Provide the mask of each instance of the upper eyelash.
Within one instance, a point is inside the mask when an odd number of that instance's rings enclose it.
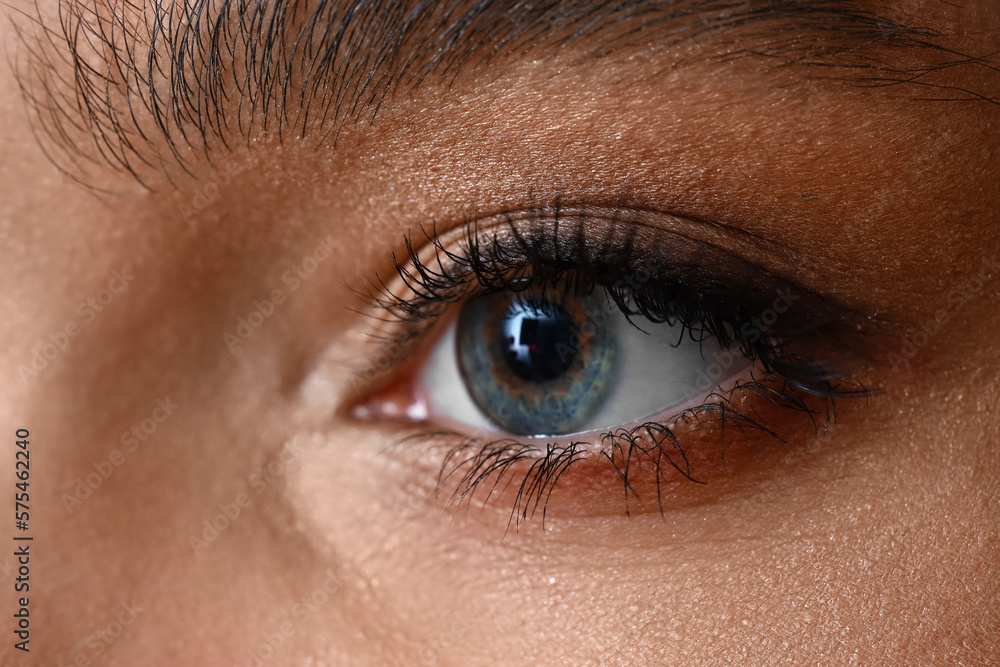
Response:
[[[748,360],[759,360],[765,370],[779,374],[798,389],[821,396],[867,395],[870,390],[851,380],[848,374],[831,367],[840,360],[812,360],[791,350],[791,343],[831,323],[839,311],[812,294],[812,306],[820,303],[825,311],[784,337],[778,329],[749,341],[743,332],[756,313],[745,304],[716,300],[674,278],[667,285],[651,276],[639,283],[630,279],[636,260],[635,235],[636,224],[616,222],[620,227],[608,236],[621,236],[621,226],[627,231],[617,244],[595,245],[586,238],[585,226],[592,221],[584,216],[575,217],[576,227],[567,235],[558,202],[550,215],[550,225],[541,224],[537,216],[528,220],[530,236],[517,227],[525,222],[507,216],[505,222],[506,237],[495,230],[483,233],[475,220],[466,224],[460,251],[449,249],[439,235],[422,230],[431,247],[430,259],[423,258],[412,237],[406,237],[404,258],[393,255],[393,265],[402,287],[393,289],[380,279],[365,295],[374,306],[375,318],[394,323],[401,329],[387,339],[390,343],[406,347],[421,336],[449,306],[471,296],[508,290],[521,291],[531,288],[572,290],[588,290],[601,285],[625,316],[680,325],[684,334],[699,343],[712,336],[724,347],[737,347]],[[639,268],[656,270],[656,264],[642,259]]]

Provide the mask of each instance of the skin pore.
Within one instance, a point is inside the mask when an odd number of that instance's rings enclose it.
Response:
[[[5,267],[0,410],[9,433],[28,427],[32,435],[32,651],[0,647],[3,664],[242,665],[992,664],[1000,660],[1000,489],[998,485],[1000,274],[998,84],[988,56],[1000,50],[1000,16],[987,0],[957,5],[915,0],[884,5],[853,3],[908,25],[931,26],[951,53],[893,50],[858,55],[926,74],[911,84],[858,86],[856,73],[764,57],[718,58],[750,37],[738,31],[653,50],[641,40],[597,58],[583,57],[584,42],[536,53],[515,51],[389,95],[374,118],[346,119],[333,144],[258,132],[224,150],[184,152],[193,178],[167,162],[140,170],[143,182],[98,164],[87,167],[85,188],[45,156],[52,139],[35,135],[19,88],[17,56],[0,68],[0,255]],[[448,508],[450,486],[436,484],[443,450],[424,443],[403,451],[389,446],[429,426],[400,419],[360,419],[352,409],[372,396],[402,396],[432,334],[412,356],[389,355],[375,340],[366,289],[380,278],[390,282],[408,236],[425,245],[422,228],[460,239],[466,221],[556,205],[570,210],[629,212],[625,218],[723,250],[864,316],[849,345],[865,360],[855,375],[871,394],[837,400],[835,425],[817,432],[803,414],[768,416],[785,440],[762,443],[707,486],[667,479],[662,514],[646,503],[628,516],[611,467],[565,476],[541,515],[510,529],[511,493]],[[58,353],[27,374],[36,350],[77,324]],[[12,21],[0,27],[13,55],[26,55]],[[76,488],[107,461],[112,468],[88,494]],[[169,155],[165,138],[150,131],[145,155]],[[12,615],[16,596],[7,588],[0,609]],[[15,484],[12,465],[3,467],[5,489]],[[40,2],[43,17],[54,16],[58,3]],[[13,2],[12,9],[33,14],[31,2]]]

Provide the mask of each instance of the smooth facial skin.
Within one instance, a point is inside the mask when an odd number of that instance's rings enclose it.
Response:
[[[582,58],[587,40],[540,52],[516,51],[390,94],[374,118],[348,119],[334,143],[261,136],[213,151],[213,167],[191,150],[192,179],[171,166],[143,168],[145,187],[104,165],[88,167],[87,182],[118,194],[98,195],[56,168],[36,139],[15,73],[34,37],[16,38],[24,17],[0,25],[11,59],[0,68],[0,250],[4,282],[0,340],[4,494],[14,487],[14,429],[31,430],[31,653],[19,652],[5,629],[0,663],[22,665],[592,665],[793,664],[986,665],[1000,663],[1000,344],[1000,185],[1000,80],[988,55],[1000,52],[1000,13],[990,0],[954,4],[914,0],[864,7],[909,25],[934,27],[950,53],[900,50],[879,56],[914,71],[916,82],[882,87],[857,86],[859,71],[790,64],[766,57],[708,58],[750,41],[737,31],[651,51],[642,41],[602,57]],[[405,237],[431,225],[445,238],[461,236],[464,222],[558,201],[572,208],[644,210],[648,224],[715,246],[864,315],[864,326],[847,345],[864,353],[857,379],[874,390],[867,399],[837,399],[837,420],[815,440],[804,416],[773,416],[787,442],[732,434],[735,454],[707,485],[665,479],[662,515],[650,502],[634,504],[630,517],[612,468],[587,465],[558,484],[547,510],[511,527],[511,493],[448,508],[449,484],[436,488],[443,452],[425,443],[402,452],[389,446],[432,425],[384,417],[385,405],[405,405],[412,368],[440,332],[437,326],[411,356],[395,359],[374,342],[363,290],[378,277],[393,279],[393,254],[405,256]],[[72,321],[79,329],[35,375],[20,370]],[[17,602],[8,555],[0,602],[7,629]],[[227,339],[256,308],[268,315],[244,341]],[[110,461],[111,470],[88,495],[76,487]],[[362,419],[353,408],[374,396],[382,418]],[[919,74],[922,65],[962,61],[960,54],[986,58]],[[33,3],[18,1],[6,12],[33,11]],[[151,131],[149,143],[166,153],[163,137]],[[58,3],[42,0],[41,14],[51,17]],[[918,335],[944,310],[932,335]],[[258,306],[281,289],[281,304]]]

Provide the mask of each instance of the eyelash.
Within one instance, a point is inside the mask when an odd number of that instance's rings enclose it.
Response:
[[[736,408],[733,397],[752,395],[772,405],[808,416],[815,436],[835,418],[835,399],[846,396],[867,397],[870,390],[838,368],[845,360],[824,362],[809,359],[794,347],[808,338],[837,339],[837,335],[822,331],[831,327],[844,334],[838,323],[850,320],[847,312],[728,253],[684,237],[672,237],[678,257],[707,255],[723,261],[714,264],[736,268],[726,278],[743,277],[743,284],[736,287],[694,265],[684,266],[640,247],[639,236],[647,230],[639,221],[582,212],[573,216],[576,226],[567,234],[565,213],[558,202],[553,208],[530,211],[526,220],[504,213],[500,224],[483,230],[477,220],[467,221],[458,250],[449,249],[436,231],[420,230],[431,248],[427,257],[408,236],[402,260],[393,254],[393,267],[400,286],[392,288],[379,279],[365,294],[372,305],[372,316],[395,331],[377,337],[407,354],[451,307],[473,296],[504,291],[563,290],[580,294],[602,287],[634,326],[641,328],[635,319],[681,326],[683,334],[700,344],[710,337],[760,365],[766,375],[761,380],[752,375],[725,394],[710,392],[704,404],[682,411],[666,423],[649,422],[600,434],[600,454],[621,481],[628,515],[630,495],[639,498],[629,478],[636,462],[643,459],[653,466],[658,511],[664,511],[660,480],[667,470],[675,470],[689,481],[700,483],[672,426],[682,421],[700,430],[758,431],[779,442],[786,441],[759,416]],[[414,433],[397,444],[415,445],[445,438],[451,442],[438,473],[438,488],[458,476],[451,498],[456,509],[486,486],[485,501],[514,477],[519,466],[531,461],[517,489],[508,524],[517,528],[541,508],[543,523],[549,499],[561,477],[594,448],[591,442],[527,443],[509,437],[490,442],[447,431]],[[761,328],[756,320],[769,291],[758,286],[764,283],[793,290],[804,297],[806,316],[781,329]],[[820,409],[810,407],[799,393],[804,392],[823,400]],[[594,229],[606,231],[604,238],[593,243]]]

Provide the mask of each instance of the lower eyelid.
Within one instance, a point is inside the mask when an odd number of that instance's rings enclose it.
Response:
[[[515,519],[515,527],[540,510],[551,516],[595,517],[656,513],[712,501],[724,494],[767,478],[790,446],[806,446],[825,426],[832,413],[833,400],[799,392],[778,376],[764,373],[759,362],[736,370],[685,403],[625,426],[560,437],[516,438],[501,435],[484,419],[481,430],[447,422],[429,411],[430,400],[418,393],[415,377],[396,377],[388,393],[371,396],[354,416],[382,424],[388,419],[412,434],[403,438],[406,446],[390,448],[413,458],[413,468],[427,482],[438,480],[439,495],[453,506],[484,503]],[[417,423],[437,427],[433,433],[420,432]],[[427,364],[415,358],[409,368],[428,368]],[[451,322],[441,322],[445,330],[454,329]],[[436,349],[451,350],[451,346],[437,344]],[[462,387],[458,377],[453,386]],[[516,460],[504,461],[514,453]]]
[[[455,509],[464,505],[489,506],[511,519],[513,528],[543,512],[546,517],[589,517],[654,514],[706,503],[766,480],[791,447],[805,447],[823,431],[832,413],[826,400],[813,396],[799,397],[776,379],[765,379],[738,386],[726,400],[706,404],[674,416],[662,423],[651,421],[583,438],[482,440],[451,433],[415,434],[405,439],[407,452],[421,451],[419,458],[428,463],[420,474],[438,477],[438,488],[445,502]],[[772,401],[761,396],[773,390]]]

